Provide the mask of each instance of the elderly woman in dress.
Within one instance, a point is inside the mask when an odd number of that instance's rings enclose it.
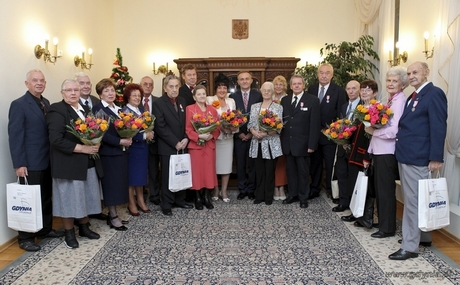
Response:
[[[228,128],[221,126],[221,132],[216,141],[216,151],[217,155],[216,160],[216,171],[217,175],[221,175],[221,196],[223,201],[227,203],[230,202],[227,192],[228,184],[231,171],[232,173],[233,149],[233,133],[237,132],[238,128]],[[236,110],[235,101],[227,96],[228,95],[229,81],[228,77],[221,73],[216,77],[214,86],[216,88],[214,96],[208,96],[206,99],[207,104],[215,107],[219,116],[224,112],[228,110]],[[218,201],[219,197],[219,187],[216,185],[212,198],[213,201]]]
[[[259,204],[263,202],[267,205],[272,205],[275,186],[275,180],[274,176],[276,163],[276,158],[282,156],[281,144],[279,134],[281,130],[277,131],[265,131],[260,129],[259,120],[259,116],[262,111],[271,111],[281,119],[283,113],[283,109],[281,105],[273,102],[274,85],[270,82],[266,82],[262,85],[260,90],[262,94],[263,101],[252,105],[248,126],[248,129],[253,135],[250,146],[249,155],[251,158],[255,158],[256,182],[255,199],[253,204]]]
[[[132,138],[132,144],[129,149],[128,177],[129,179],[129,197],[128,212],[133,216],[139,216],[138,208],[144,213],[151,213],[151,211],[146,205],[144,200],[143,189],[148,182],[148,154],[149,150],[146,142],[153,139],[153,131],[148,132],[140,132]],[[126,105],[123,111],[132,113],[136,116],[141,116],[144,111],[141,101],[143,97],[143,91],[140,85],[133,83],[126,85],[123,91],[123,98]]]
[[[393,236],[396,230],[396,198],[395,191],[396,185],[395,180],[399,179],[398,165],[394,154],[399,120],[404,110],[406,99],[403,90],[408,86],[408,76],[405,68],[398,66],[390,68],[386,75],[386,89],[389,95],[388,104],[394,115],[390,119],[387,124],[377,130],[372,127],[366,127],[365,131],[372,136],[368,150],[372,157],[372,161],[374,172],[374,184],[377,203],[379,222],[379,230],[371,235],[371,237],[378,238]]]
[[[100,235],[89,229],[89,220],[88,215],[101,213],[99,181],[98,175],[103,175],[100,160],[91,158],[90,155],[98,153],[99,145],[89,146],[82,144],[79,139],[67,131],[66,126],[79,119],[84,120],[86,114],[91,110],[83,108],[79,103],[80,93],[80,86],[75,80],[67,79],[62,83],[61,90],[63,100],[50,106],[47,118],[51,148],[51,169],[53,180],[53,214],[62,218],[63,225],[65,230],[65,238],[64,242],[67,247],[73,249],[78,248],[79,244],[75,237],[74,224],[74,219],[78,220],[80,237],[86,237],[90,239],[99,239]]]
[[[193,116],[198,115],[205,117],[210,113],[215,120],[219,119],[217,112],[214,107],[206,104],[206,88],[202,85],[196,85],[193,91],[193,97],[196,103],[186,107],[186,132],[187,136],[190,140],[188,147],[191,161],[192,175],[192,185],[191,190],[195,190],[195,208],[198,210],[203,210],[203,201],[207,209],[213,209],[214,207],[212,203],[210,191],[213,191],[217,185],[216,164],[216,140],[220,134],[220,129],[216,128],[214,131],[201,134],[197,132],[192,124]],[[205,142],[199,144],[199,139]]]
[[[131,146],[132,142],[132,138],[122,138],[117,132],[113,124],[110,124],[108,130],[105,134],[102,141],[102,145],[100,149],[100,154],[104,175],[101,180],[103,193],[104,202],[109,211],[106,224],[118,231],[126,231],[128,227],[124,226],[127,222],[120,219],[117,214],[116,206],[128,203],[128,189],[129,185],[128,178],[128,166],[129,160],[127,147]],[[96,114],[101,110],[110,117],[115,118],[119,118],[118,112],[122,109],[115,105],[114,101],[116,97],[115,84],[112,80],[106,78],[97,83],[96,88],[96,93],[100,96],[101,102],[93,107],[93,113]]]
[[[286,198],[284,187],[287,183],[286,162],[286,158],[283,154],[282,156],[278,157],[276,164],[275,173],[275,183],[274,196],[274,200],[285,200]],[[284,76],[278,75],[273,79],[274,89],[273,102],[280,103],[282,98],[286,96],[287,88],[287,82]]]

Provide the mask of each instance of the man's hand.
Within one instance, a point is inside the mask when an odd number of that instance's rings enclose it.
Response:
[[[16,176],[20,177],[24,177],[28,176],[28,174],[27,167],[22,167],[18,168],[14,171],[16,171]]]
[[[430,171],[437,171],[441,169],[443,164],[442,162],[432,161],[430,161],[428,167]]]

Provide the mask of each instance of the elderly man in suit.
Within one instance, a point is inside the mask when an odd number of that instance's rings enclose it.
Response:
[[[341,115],[341,108],[346,102],[346,93],[344,89],[331,81],[333,76],[333,67],[329,64],[321,64],[318,69],[318,76],[319,84],[312,85],[308,89],[308,93],[319,97],[320,102],[321,124],[321,128],[325,128],[331,123],[337,120]],[[323,164],[323,160],[326,170],[326,190],[328,195],[331,195],[331,180],[335,154],[337,145],[333,141],[329,140],[325,136],[320,133],[318,149],[312,154],[311,161],[311,189],[309,199],[312,199],[319,196],[321,187]]]
[[[407,67],[407,74],[409,78],[409,84],[416,89],[413,94],[407,98],[406,104],[402,115],[399,121],[399,130],[397,134],[395,154],[398,164],[404,201],[404,208],[402,224],[402,241],[401,248],[388,257],[394,260],[403,260],[418,257],[419,245],[431,244],[431,234],[427,232],[421,232],[418,226],[418,179],[428,179],[430,171],[440,170],[443,164],[444,153],[444,145],[447,129],[447,99],[444,92],[427,80],[429,73],[428,64],[421,62],[416,62]]]
[[[339,193],[339,201],[338,206],[333,207],[331,211],[338,212],[342,212],[349,208],[350,200],[351,198],[349,194],[348,183],[348,177],[349,173],[348,168],[348,157],[349,155],[346,150],[351,145],[338,145],[337,148],[337,153],[336,162],[334,168],[335,175],[338,181]],[[341,107],[340,118],[344,118],[348,119],[353,120],[353,112],[357,106],[361,101],[359,97],[360,93],[360,84],[357,80],[352,80],[347,83],[346,87],[346,91],[348,96],[349,102],[345,104]]]
[[[288,184],[289,191],[288,196],[283,202],[283,204],[290,204],[300,200],[300,208],[308,208],[308,199],[310,191],[310,186],[308,182],[309,176],[310,159],[312,154],[317,149],[320,132],[320,118],[319,101],[316,96],[304,92],[305,86],[305,82],[302,76],[298,75],[293,75],[290,80],[290,87],[294,94],[283,97],[281,101],[283,108],[283,117],[286,122],[281,135],[282,153],[286,155],[287,162]]]
[[[234,151],[236,158],[238,187],[240,192],[236,199],[241,200],[247,196],[250,199],[254,199],[255,183],[256,177],[255,179],[254,159],[249,157],[249,152],[252,135],[248,129],[246,124],[239,128],[239,131],[234,136]],[[240,87],[240,89],[230,95],[230,98],[234,99],[236,108],[244,113],[249,115],[251,111],[251,106],[262,101],[262,96],[260,92],[254,89],[251,89],[251,85],[253,81],[251,73],[247,71],[240,71],[237,76],[237,82]]]
[[[159,166],[158,143],[155,139],[149,143],[149,159],[148,163],[149,171],[149,189],[150,195],[149,200],[156,205],[160,205],[160,189]],[[152,78],[148,76],[144,76],[140,81],[140,85],[143,90],[144,96],[141,103],[144,107],[144,109],[153,114],[153,102],[159,98],[154,96],[153,97],[154,83]]]
[[[91,110],[93,106],[94,106],[100,103],[100,99],[92,95],[91,96],[92,86],[90,79],[88,75],[82,72],[80,72],[75,74],[75,78],[74,79],[79,83],[81,96],[80,97],[80,104],[83,106],[88,106],[90,111]]]
[[[172,206],[189,209],[194,207],[185,203],[185,191],[171,192],[169,189],[169,176],[170,156],[175,154],[179,151],[185,151],[189,141],[185,132],[185,111],[186,103],[185,99],[179,96],[180,79],[173,75],[169,75],[164,78],[163,83],[165,93],[157,100],[153,104],[153,113],[156,117],[155,126],[156,137],[158,141],[158,153],[160,157],[161,173],[162,182],[161,191],[161,201],[160,205],[162,209],[162,213],[167,216],[172,216]]]
[[[187,106],[195,103],[195,101],[193,97],[193,93],[192,93],[197,81],[197,75],[196,68],[194,65],[190,64],[186,64],[181,70],[181,76],[185,84],[182,85],[179,90],[179,96],[185,99],[186,101],[186,106],[184,106],[184,108]]]
[[[25,84],[28,90],[23,96],[13,101],[10,106],[9,113],[8,131],[10,152],[16,175],[20,178],[21,184],[24,184],[24,179],[27,178],[28,183],[32,185],[40,185],[41,189],[42,214],[43,220],[43,228],[36,233],[18,231],[18,241],[19,247],[27,251],[37,251],[41,249],[39,245],[35,243],[35,237],[42,238],[55,238],[64,236],[64,232],[59,232],[52,229],[52,183],[50,167],[50,145],[48,135],[48,130],[45,117],[49,109],[50,105],[49,101],[42,96],[46,86],[46,82],[43,73],[39,70],[32,70],[27,73]]]

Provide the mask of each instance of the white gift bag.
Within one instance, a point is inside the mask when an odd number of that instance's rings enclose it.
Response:
[[[364,172],[360,171],[358,174],[353,192],[350,203],[350,209],[354,217],[358,218],[363,216],[367,192],[368,181],[368,177],[366,176]]]
[[[430,231],[442,228],[449,225],[450,223],[449,195],[448,195],[446,178],[440,177],[442,178],[431,179],[431,173],[430,175],[430,179],[422,179],[418,181],[419,198],[418,201],[418,225],[421,231]]]
[[[17,231],[32,232],[37,232],[43,228],[42,211],[41,198],[40,185],[28,185],[27,180],[25,178],[26,185],[19,184],[19,177],[17,182],[7,184],[7,211],[8,227]]]
[[[169,177],[169,190],[172,192],[176,192],[187,189],[192,187],[192,175],[190,155],[187,153],[182,154],[172,155],[170,156]]]

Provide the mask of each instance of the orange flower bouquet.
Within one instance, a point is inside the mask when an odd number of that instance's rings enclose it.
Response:
[[[349,144],[349,140],[354,131],[356,131],[357,127],[352,124],[351,120],[347,119],[340,119],[330,124],[328,128],[322,131],[323,133],[328,139],[333,141],[339,145],[342,145]]]
[[[246,116],[239,110],[226,110],[228,111],[223,111],[220,117],[220,120],[222,127],[229,129],[233,127],[233,128],[237,128],[243,125],[248,122],[247,116]]]
[[[114,125],[116,130],[120,137],[125,138],[131,138],[135,136],[142,128],[142,126],[144,123],[144,118],[135,116],[132,112],[122,111],[123,112],[119,112],[119,114],[120,118],[116,119],[115,118]]]
[[[367,107],[361,104],[357,106],[357,107],[354,111],[354,115],[359,121],[363,122],[366,127],[370,126],[374,128],[380,128],[386,125],[391,117],[394,115],[392,111],[389,107],[389,105],[385,105],[374,99],[369,101],[370,105]]]
[[[214,100],[211,105],[215,108],[218,109],[221,107],[220,102],[219,100]]]
[[[151,131],[153,130],[154,126],[155,116],[148,111],[144,111],[140,117],[142,118],[143,122],[141,128],[142,126],[142,131],[146,132]]]
[[[259,125],[259,130],[267,132],[267,133],[273,131],[280,131],[283,127],[283,123],[281,119],[273,112],[269,110],[262,110],[259,115],[258,119]]]
[[[213,117],[211,113],[204,115],[197,113],[196,113],[192,116],[191,123],[197,133],[200,134],[210,133],[216,129],[220,124],[219,120],[217,120]],[[206,141],[202,140],[204,139],[199,139],[197,142],[198,145],[205,145]]]
[[[84,120],[80,119],[70,121],[70,125],[66,126],[68,132],[72,134],[76,137],[85,145],[96,145],[100,143],[105,133],[108,129],[109,123],[110,125],[110,120],[95,117],[91,112]],[[89,156],[94,159],[99,157],[98,153],[93,155]]]

